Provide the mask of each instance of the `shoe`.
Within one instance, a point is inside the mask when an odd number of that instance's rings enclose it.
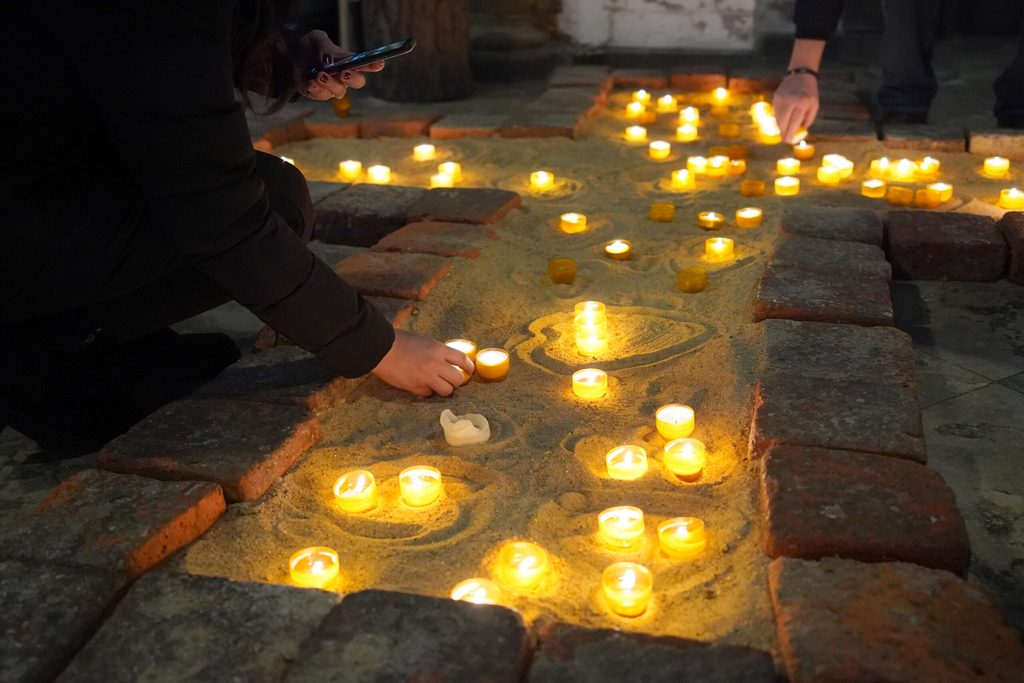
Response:
[[[882,117],[882,124],[926,124],[928,119],[928,111],[923,112],[883,112]]]
[[[1001,128],[1024,129],[1024,114],[1013,114],[1011,115],[1004,115],[997,117],[997,127]]]

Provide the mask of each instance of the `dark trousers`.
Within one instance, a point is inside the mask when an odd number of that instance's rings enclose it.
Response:
[[[885,113],[914,114],[926,114],[937,92],[937,82],[932,66],[933,51],[940,23],[943,3],[938,0],[883,0],[885,26],[882,41],[883,84],[879,92],[879,104]],[[996,103],[994,111],[997,117],[1024,115],[1024,36],[1022,36],[1014,59],[994,84]]]
[[[75,223],[54,248],[46,263],[14,296],[5,297],[5,305],[0,310],[0,324],[14,324],[66,352],[74,353],[89,347],[100,349],[144,336],[230,301],[229,295],[213,280],[189,264],[175,248],[149,211],[142,195],[114,169],[94,185],[88,201]],[[305,242],[309,240],[313,226],[313,208],[305,179],[295,167],[272,155],[256,152],[256,168],[267,189],[271,209],[280,215]]]

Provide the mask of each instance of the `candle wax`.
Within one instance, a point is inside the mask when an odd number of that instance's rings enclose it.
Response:
[[[595,400],[604,396],[607,392],[608,378],[607,374],[603,370],[592,368],[586,368],[574,372],[572,376],[572,386],[574,394],[578,397],[587,400]]]
[[[690,406],[679,404],[668,404],[658,408],[655,415],[657,431],[665,438],[671,440],[689,436],[693,432],[695,425],[695,413]]]
[[[639,564],[627,562],[621,562],[610,565],[602,573],[602,592],[611,611],[621,616],[634,617],[641,615],[647,608],[653,588],[653,578],[649,570]]]

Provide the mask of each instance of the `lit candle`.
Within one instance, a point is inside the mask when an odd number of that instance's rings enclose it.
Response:
[[[294,166],[297,164],[296,163],[294,159],[290,157],[281,155],[279,158],[286,163],[287,163]]]
[[[476,370],[479,376],[484,379],[490,381],[500,381],[505,379],[509,371],[510,363],[510,357],[508,352],[503,349],[495,348],[481,349],[477,354],[475,362]]]
[[[454,180],[452,176],[444,173],[439,173],[431,176],[430,181],[430,188],[450,188],[454,186]]]
[[[641,447],[633,445],[623,445],[610,450],[606,455],[606,463],[609,476],[613,479],[630,481],[640,478],[646,473],[648,465],[646,451]]]
[[[882,157],[871,161],[869,167],[869,175],[874,178],[885,179],[889,177],[889,168],[891,164],[890,160],[886,157]]]
[[[822,166],[830,166],[839,169],[842,180],[843,179],[850,177],[854,170],[854,163],[843,155],[835,154],[830,154],[822,157]]]
[[[375,165],[370,167],[366,170],[367,182],[375,184],[387,184],[391,182],[392,178],[391,170],[388,166],[380,165]]]
[[[875,198],[883,198],[886,193],[887,184],[884,180],[876,179],[869,179],[863,181],[861,185],[861,194],[866,197]]]
[[[653,590],[653,578],[649,570],[639,564],[628,562],[619,562],[608,566],[602,573],[602,592],[611,611],[621,616],[634,617],[641,615],[647,608]]]
[[[632,253],[631,243],[627,240],[617,239],[605,244],[604,251],[606,256],[614,260],[630,260]]]
[[[743,175],[747,169],[747,163],[745,159],[730,159],[727,169],[727,175],[732,176],[736,176]]]
[[[541,170],[532,172],[530,176],[530,184],[532,189],[536,191],[543,191],[551,189],[554,185],[554,175],[550,172]]]
[[[668,158],[671,153],[671,146],[668,142],[660,140],[650,142],[649,147],[649,155],[652,160],[663,160]]]
[[[916,168],[916,164],[912,161],[908,159],[900,159],[897,163],[891,164],[888,170],[889,177],[892,181],[899,182],[912,182],[915,178]]]
[[[914,206],[918,208],[930,209],[937,207],[939,203],[935,194],[930,192],[926,187],[921,189],[917,189],[914,193]]]
[[[644,126],[653,124],[657,122],[657,116],[655,112],[645,110],[640,116],[638,120],[639,123]]]
[[[781,143],[781,132],[773,118],[771,124],[759,128],[759,138],[761,143],[767,145],[773,145]]]
[[[606,308],[603,303],[595,301],[585,301],[576,304],[574,322],[578,352],[585,355],[595,355],[603,352],[607,349],[608,337]]]
[[[696,185],[694,174],[687,169],[679,169],[672,172],[671,181],[672,190],[682,191],[695,189]]]
[[[763,180],[753,179],[744,179],[740,185],[740,194],[745,197],[749,197],[762,196],[765,192],[766,188],[766,184]]]
[[[708,158],[706,163],[705,174],[710,178],[721,178],[725,176],[728,170],[729,162],[729,158],[721,155],[717,155]]]
[[[927,189],[935,195],[935,201],[940,204],[950,201],[952,198],[954,189],[952,185],[944,182],[937,182],[927,185]]]
[[[912,205],[914,200],[914,191],[908,188],[900,186],[890,186],[887,190],[886,197],[887,201],[893,205],[906,206]]]
[[[794,157],[800,160],[810,160],[815,156],[816,150],[815,146],[809,143],[805,140],[802,140],[794,145],[792,149]]]
[[[674,220],[675,210],[674,204],[658,202],[651,204],[649,211],[649,219],[655,222],[670,222]]]
[[[577,268],[576,263],[573,259],[565,258],[556,258],[550,260],[548,266],[548,274],[553,283],[558,284],[571,284],[574,282]]]
[[[715,261],[722,261],[734,259],[734,242],[731,238],[718,237],[710,238],[705,241],[705,253],[708,260]]]
[[[333,489],[337,504],[345,512],[363,512],[376,506],[378,502],[378,497],[375,479],[372,473],[366,470],[353,470],[342,475],[335,484]]]
[[[1016,211],[1024,209],[1024,193],[1014,186],[1010,188],[1000,190],[999,202],[999,206],[1004,209]]]
[[[295,584],[303,587],[322,588],[335,579],[339,572],[339,555],[331,548],[320,546],[305,548],[294,553],[289,560],[289,571],[291,579]]]
[[[773,110],[771,105],[767,101],[761,100],[752,104],[749,110],[750,116],[756,121],[754,122],[773,116]]]
[[[809,130],[803,127],[799,127],[796,132],[793,136],[792,143],[800,143],[805,141],[809,134]]]
[[[699,109],[692,106],[688,106],[681,110],[679,113],[678,119],[681,124],[690,124],[696,127],[700,122],[701,118]]]
[[[1008,159],[1003,157],[995,156],[984,159],[982,172],[986,176],[994,178],[1000,178],[1006,176],[1010,168],[1010,163]]]
[[[454,183],[462,182],[463,176],[461,164],[457,162],[445,162],[438,165],[438,173],[447,175],[452,178]]]
[[[726,88],[722,87],[718,87],[713,91],[712,96],[712,102],[719,105],[726,104],[729,100],[729,92]]]
[[[626,107],[626,117],[632,119],[638,119],[645,113],[646,108],[644,103],[635,101],[629,103]]]
[[[408,506],[421,507],[429,505],[434,502],[440,497],[443,488],[440,470],[430,466],[414,466],[402,470],[399,476],[400,497]]]
[[[338,168],[338,174],[341,179],[351,182],[356,180],[362,175],[363,169],[362,163],[360,161],[352,160],[347,160],[339,163]]]
[[[436,155],[436,149],[434,145],[430,144],[421,144],[414,147],[413,152],[413,158],[417,161],[427,161],[435,159]]]
[[[678,107],[675,97],[670,94],[667,94],[657,99],[657,110],[661,113],[672,113],[676,111]]]
[[[632,142],[643,142],[647,140],[647,129],[642,126],[629,126],[625,132],[625,140]]]
[[[590,400],[595,400],[604,396],[607,392],[608,378],[607,373],[602,370],[594,368],[586,368],[575,372],[572,374],[572,386],[574,394],[581,399]]]
[[[475,362],[475,360],[477,353],[477,345],[473,342],[469,340],[460,338],[451,339],[444,342],[446,346],[460,351],[466,355],[470,360]]]
[[[645,528],[643,511],[639,508],[632,506],[618,506],[603,510],[598,516],[598,536],[602,543],[608,546],[619,549],[633,547],[643,536]]]
[[[799,173],[801,169],[801,161],[795,158],[785,158],[777,160],[776,169],[779,174],[784,175],[793,175]]]
[[[698,139],[698,128],[694,125],[689,123],[685,123],[676,128],[676,139],[681,142],[691,142]]]
[[[586,230],[587,226],[587,216],[579,213],[571,212],[560,215],[560,227],[563,232],[569,234],[573,234],[580,233]]]
[[[745,228],[752,228],[761,225],[763,220],[763,211],[755,207],[747,207],[736,210],[736,227]]]
[[[663,461],[667,469],[677,476],[685,480],[690,481],[699,479],[706,461],[706,447],[702,441],[690,438],[679,438],[671,441],[664,446]]]
[[[719,124],[718,129],[719,136],[724,139],[735,139],[740,137],[741,131],[739,124],[732,122],[724,122]]]
[[[499,587],[493,582],[485,578],[471,578],[460,582],[454,586],[450,594],[451,599],[481,605],[493,605],[498,604],[501,594]]]
[[[722,227],[725,219],[723,214],[713,211],[703,211],[698,213],[698,226],[705,229],[712,230],[718,229]]]
[[[632,96],[634,102],[638,102],[645,105],[649,104],[651,100],[651,96],[649,92],[643,89],[641,89],[634,92]]]
[[[843,180],[843,170],[839,167],[828,165],[822,165],[817,170],[816,176],[819,183],[828,186],[836,186]]]
[[[658,408],[655,415],[657,431],[665,438],[671,440],[689,436],[693,432],[695,424],[695,415],[693,409],[689,406],[678,404],[668,404]]]
[[[707,159],[702,156],[691,156],[687,158],[687,170],[694,174],[703,174],[706,172],[707,164]]]
[[[693,559],[700,555],[705,550],[707,539],[704,522],[700,519],[691,517],[679,517],[664,521],[658,527],[659,544],[663,552],[670,557],[677,559]]]
[[[941,164],[938,160],[931,157],[926,157],[916,162],[916,180],[923,181],[934,180],[937,176],[941,168]]]
[[[776,179],[774,185],[776,195],[781,196],[793,196],[798,194],[800,189],[800,179],[792,176],[784,176]]]
[[[544,549],[534,543],[523,541],[507,542],[499,552],[496,569],[496,574],[501,581],[512,587],[529,590],[535,589],[541,582],[549,569],[550,561],[548,554]]]
[[[677,274],[677,288],[681,291],[687,293],[696,293],[701,291],[706,288],[707,282],[707,272],[706,268],[697,267],[681,269]]]

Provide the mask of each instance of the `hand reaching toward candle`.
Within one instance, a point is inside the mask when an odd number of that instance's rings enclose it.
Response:
[[[816,118],[819,107],[819,97],[817,79],[809,74],[792,74],[784,79],[776,91],[773,102],[776,119],[781,132],[782,140],[790,143],[794,142],[798,129],[809,128]]]
[[[474,365],[464,353],[427,337],[404,330],[396,330],[395,341],[391,349],[371,372],[390,385],[417,395],[426,397],[434,393],[447,397],[465,381],[458,368],[465,370],[468,376],[474,373]]]
[[[380,72],[384,67],[384,62],[376,62],[342,72],[334,76],[321,72],[317,79],[304,81],[299,87],[299,92],[310,99],[321,101],[343,97],[349,88],[359,89],[365,85],[366,79],[362,72]],[[299,58],[296,65],[303,73],[311,66],[323,64],[329,58],[333,61],[352,54],[335,45],[323,31],[316,30],[304,35],[299,44]]]

